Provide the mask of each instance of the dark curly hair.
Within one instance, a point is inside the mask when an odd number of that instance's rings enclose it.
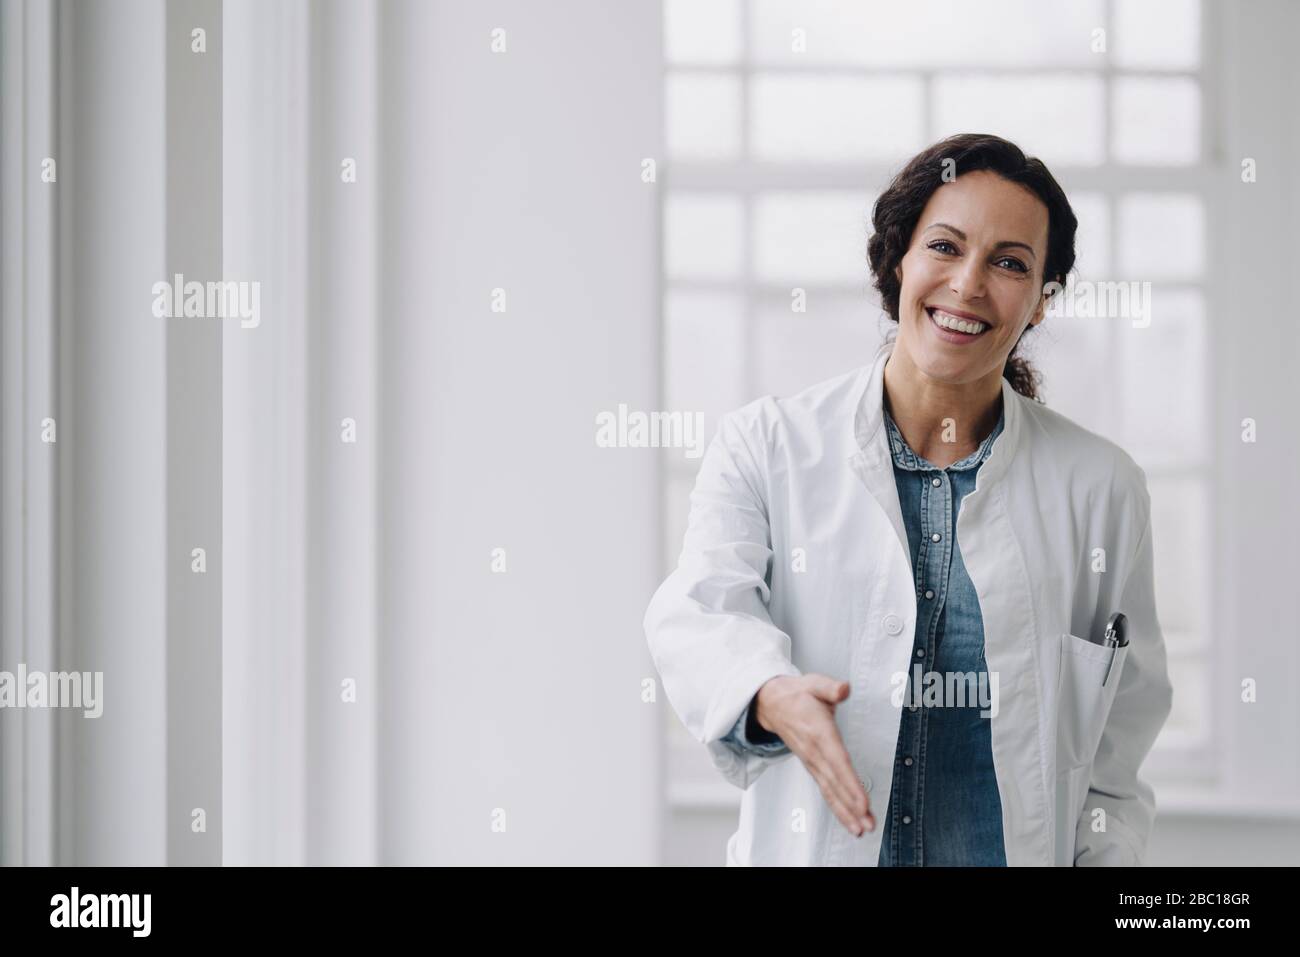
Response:
[[[977,170],[989,170],[1034,192],[1046,206],[1050,217],[1043,282],[1064,285],[1075,260],[1074,244],[1078,221],[1064,192],[1041,160],[1027,156],[1013,143],[992,134],[956,134],[929,147],[911,159],[875,202],[872,218],[873,234],[867,243],[868,258],[882,305],[895,324],[899,321],[900,281],[894,273],[909,248],[913,231],[929,198],[945,181],[943,174],[960,176]],[[1041,403],[1038,388],[1041,376],[1024,357],[1017,355],[1019,339],[1008,357],[1003,374],[1017,392]]]

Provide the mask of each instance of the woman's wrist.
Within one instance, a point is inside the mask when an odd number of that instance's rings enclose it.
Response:
[[[771,701],[771,690],[774,685],[790,678],[790,676],[778,676],[770,679],[761,686],[755,694],[750,712],[750,723],[754,726],[747,729],[747,733],[752,732],[759,735],[765,734],[779,736],[778,732],[773,725],[770,705]]]

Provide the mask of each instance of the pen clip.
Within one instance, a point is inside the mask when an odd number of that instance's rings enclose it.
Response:
[[[1111,651],[1102,684],[1104,688],[1108,681],[1118,649],[1128,645],[1126,616],[1121,612],[1114,612],[1108,620],[1103,638],[1102,644],[1111,649]]]

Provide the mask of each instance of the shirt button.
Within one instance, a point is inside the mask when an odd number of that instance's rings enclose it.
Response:
[[[882,623],[886,632],[891,635],[897,635],[903,630],[903,623],[900,617],[892,613],[884,616]]]
[[[931,538],[933,542],[939,542],[941,539],[941,534],[936,532],[932,534]]]
[[[911,823],[912,818],[908,815],[904,815],[902,819],[902,823],[906,825]]]
[[[929,590],[927,589],[924,594],[926,599],[933,599],[935,594],[933,590]]]
[[[941,479],[935,476],[932,480],[932,485],[937,487],[941,485]]]
[[[910,767],[913,763],[913,759],[909,756],[904,758],[904,765]]]
[[[921,648],[917,648],[915,653],[917,658],[923,658],[925,655],[925,651]]]
[[[909,706],[909,711],[914,712],[918,711],[919,707],[919,706],[914,704],[914,705]]]

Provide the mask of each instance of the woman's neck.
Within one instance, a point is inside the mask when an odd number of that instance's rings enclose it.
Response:
[[[954,384],[940,381],[927,376],[896,348],[891,354],[884,367],[883,402],[911,450],[942,469],[970,455],[996,426],[1001,412],[1002,398],[1001,374],[991,375],[970,383]]]

